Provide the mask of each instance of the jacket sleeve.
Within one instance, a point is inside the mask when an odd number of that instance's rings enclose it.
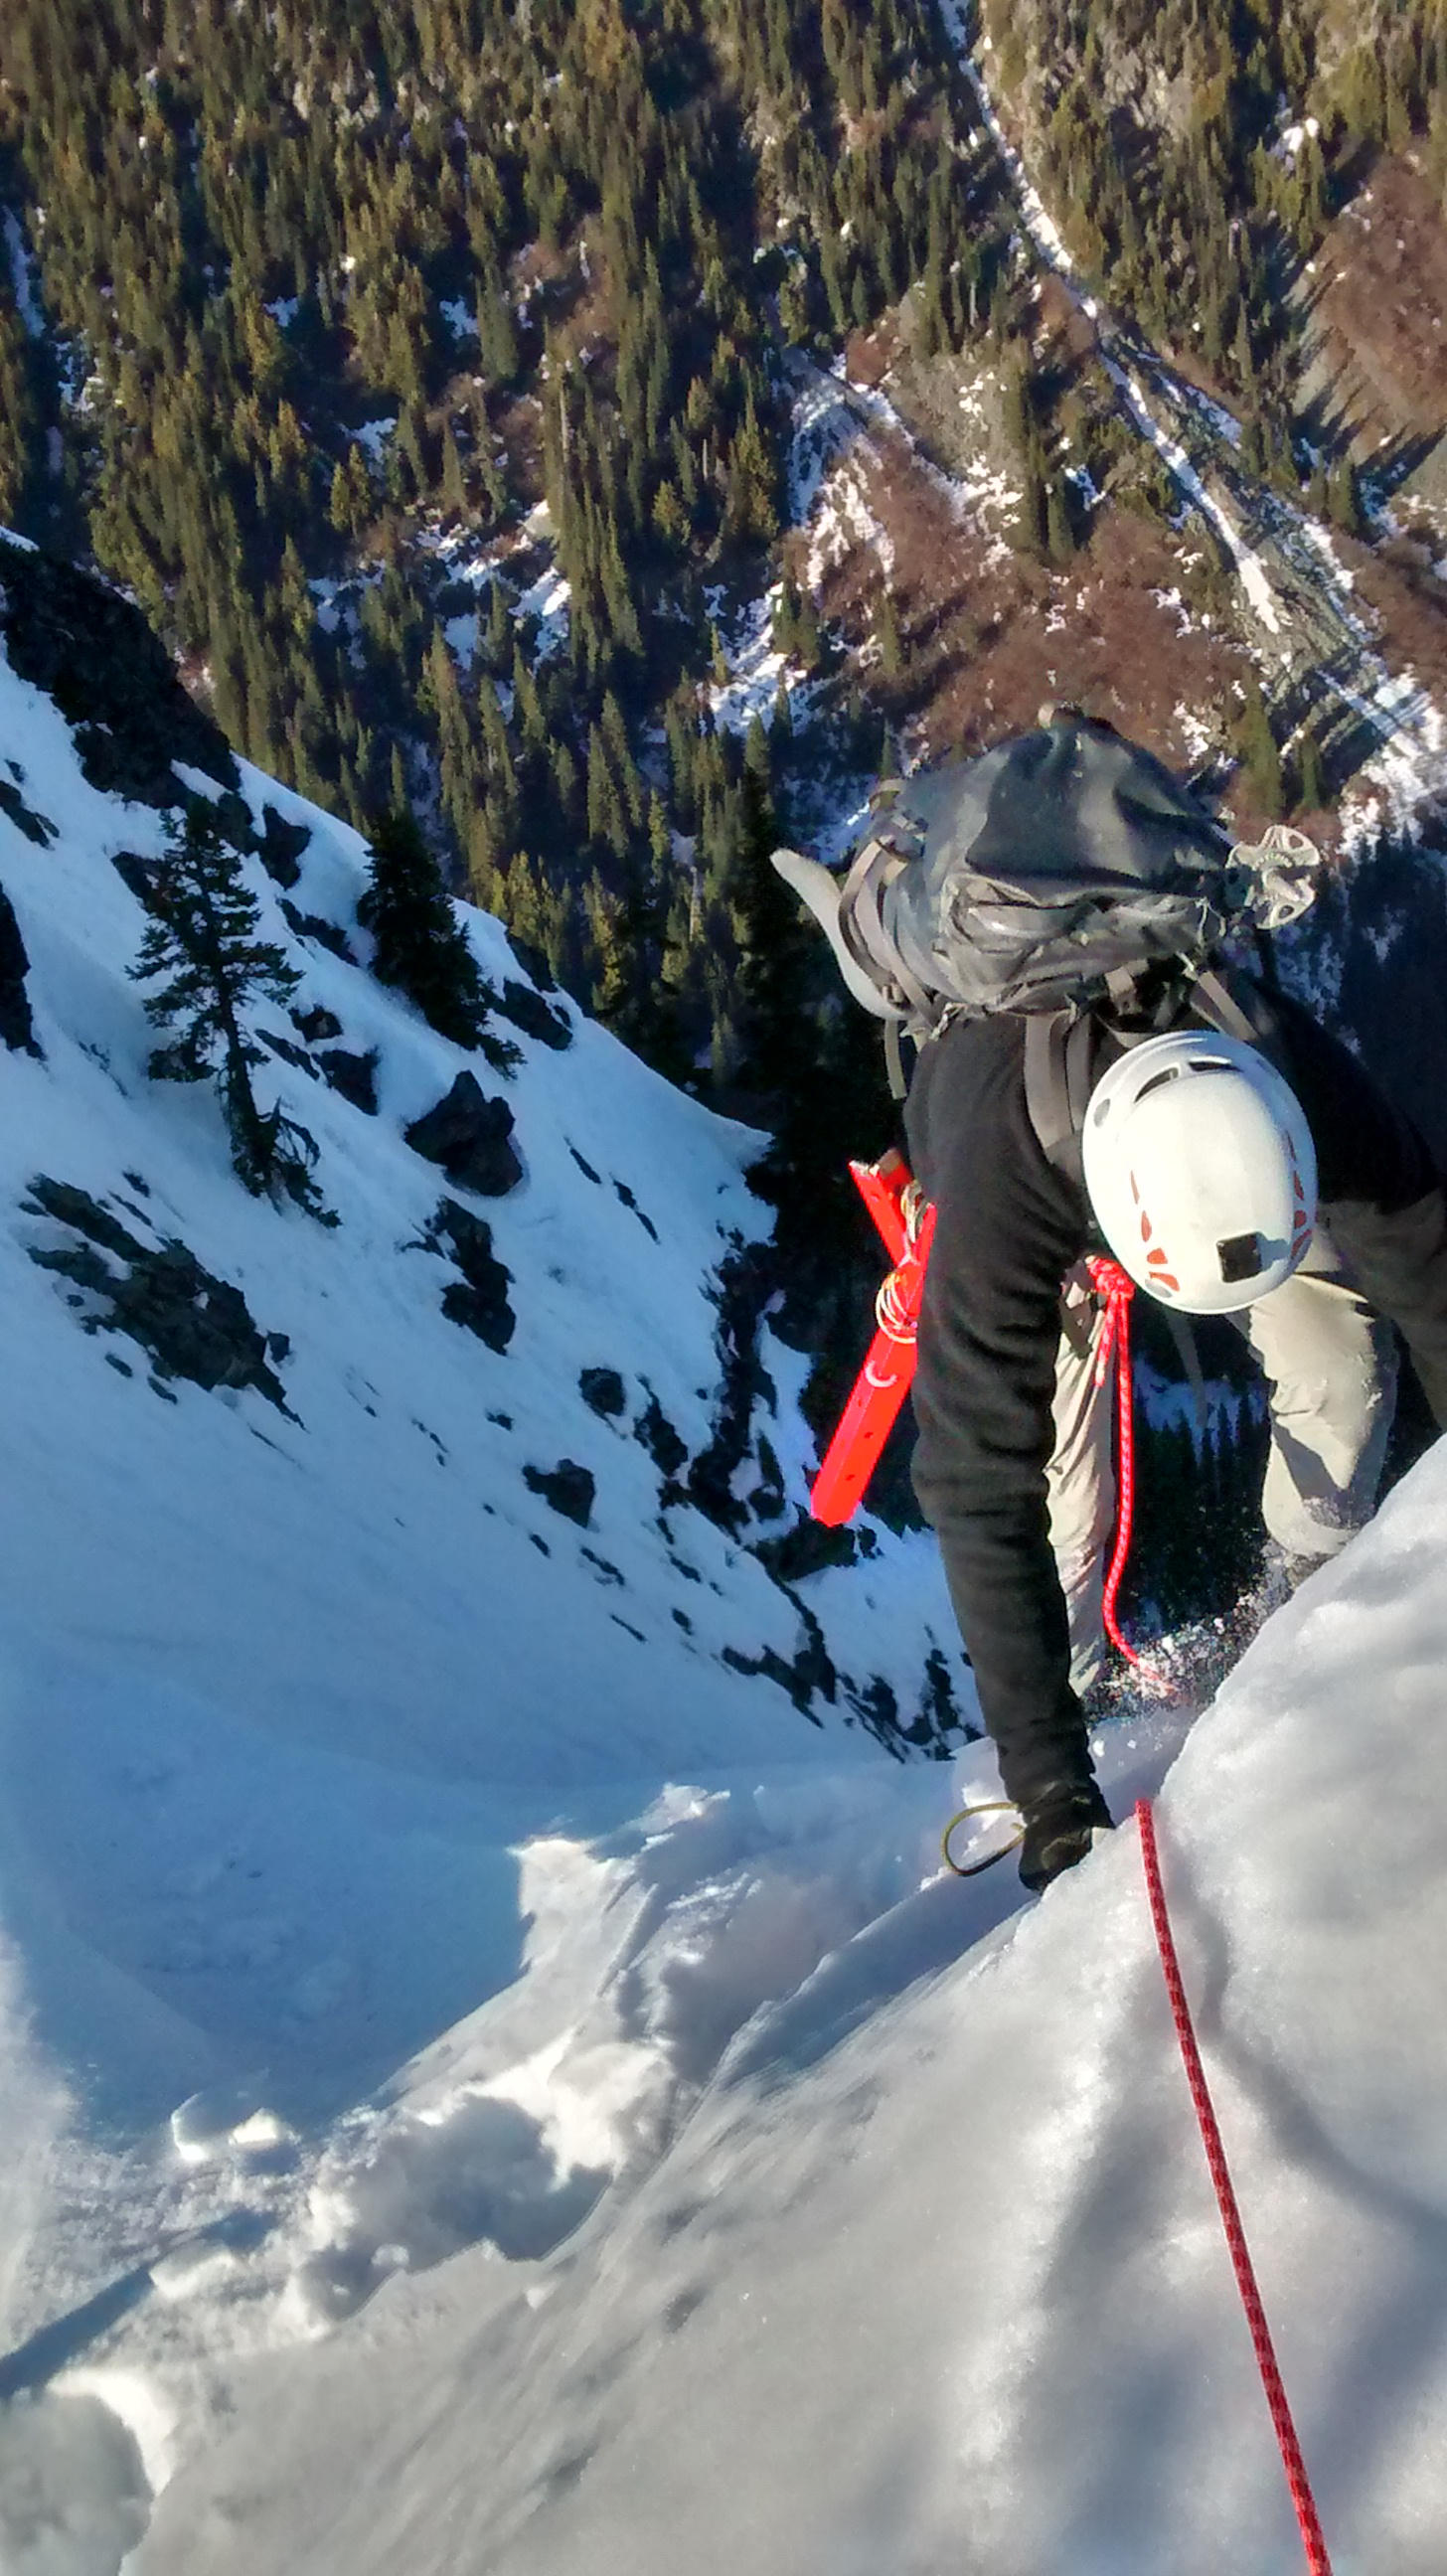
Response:
[[[959,1022],[923,1050],[906,1121],[915,1171],[939,1211],[923,1300],[914,1401],[919,1433],[913,1477],[922,1508],[938,1533],[948,1582],[1008,1795],[1019,1801],[1056,1781],[1089,1778],[1091,1769],[1083,1718],[1070,1686],[1067,1612],[1048,1536],[1046,1469],[1053,1442],[1052,1401],[1063,1277],[1084,1248],[1084,1206],[1079,1194],[1047,1164],[1028,1121],[1017,1033],[1009,1023]]]

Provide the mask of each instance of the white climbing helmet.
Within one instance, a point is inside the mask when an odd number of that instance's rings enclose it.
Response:
[[[1244,1043],[1203,1030],[1165,1034],[1130,1049],[1108,1068],[1091,1095],[1082,1131],[1082,1160],[1088,1196],[1111,1251],[1137,1284],[1166,1306],[1202,1314],[1238,1311],[1270,1293],[1295,1271],[1311,1243],[1316,1211],[1316,1158],[1310,1130],[1294,1092],[1264,1056]]]

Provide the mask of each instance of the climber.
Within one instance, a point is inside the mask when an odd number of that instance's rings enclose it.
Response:
[[[1304,907],[1298,837],[1278,832],[1256,851],[1232,848],[1202,805],[1147,754],[1071,711],[988,753],[893,783],[845,880],[790,852],[775,861],[826,929],[851,993],[919,1045],[904,1118],[913,1172],[937,1212],[919,1329],[914,1483],[935,1530],[1005,1789],[1022,1814],[1021,1879],[1038,1889],[1081,1859],[1111,1818],[1094,1776],[1082,1699],[1102,1671],[1101,1574],[1115,1507],[1108,1390],[1094,1381],[1099,1308],[1084,1261],[1107,1248],[1164,1304],[1233,1315],[1263,1366],[1272,1421],[1263,1518],[1294,1579],[1336,1553],[1373,1510],[1395,1403],[1395,1325],[1439,1423],[1447,1423],[1447,1201],[1425,1145],[1344,1045],[1280,992],[1222,964],[1233,926],[1279,923]]]

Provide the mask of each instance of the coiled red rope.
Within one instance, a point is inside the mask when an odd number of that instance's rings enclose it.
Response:
[[[1150,1802],[1141,1799],[1135,1809],[1152,1919],[1186,2074],[1229,2249],[1300,2530],[1310,2576],[1331,2576],[1330,2562],[1270,2334],[1192,2024],[1167,1911]]]
[[[1096,1360],[1095,1384],[1102,1387],[1113,1355],[1115,1362],[1118,1429],[1117,1452],[1118,1507],[1115,1545],[1103,1592],[1103,1623],[1111,1641],[1130,1664],[1139,1666],[1140,1658],[1122,1634],[1115,1611],[1118,1593],[1131,1542],[1134,1494],[1133,1410],[1129,1326],[1134,1284],[1120,1264],[1105,1256],[1091,1255],[1086,1262],[1094,1289],[1106,1301]]]

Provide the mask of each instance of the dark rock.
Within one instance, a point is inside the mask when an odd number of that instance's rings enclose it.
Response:
[[[327,1083],[353,1105],[369,1115],[377,1115],[378,1103],[375,1077],[380,1053],[376,1048],[361,1054],[341,1049],[329,1049],[319,1054],[317,1062]]]
[[[758,1655],[748,1655],[730,1646],[722,1648],[722,1660],[731,1669],[745,1676],[769,1678],[787,1693],[795,1708],[818,1726],[823,1723],[811,1706],[814,1684],[812,1676],[796,1662],[790,1664],[771,1646],[765,1645]]]
[[[687,1481],[688,1499],[719,1528],[737,1534],[746,1512],[733,1493],[733,1479],[747,1454],[755,1403],[769,1400],[768,1380],[759,1358],[759,1325],[774,1284],[776,1257],[768,1246],[739,1247],[721,1263],[715,1295],[719,1316],[716,1340],[722,1372],[721,1393],[708,1446],[691,1464]]]
[[[0,888],[0,1038],[8,1048],[38,1056],[42,1053],[34,1035],[30,1006],[25,984],[29,962],[19,924],[7,894]]]
[[[556,1051],[565,1051],[573,1044],[573,1025],[561,1011],[549,1005],[540,994],[510,978],[505,981],[501,995],[495,998],[493,1006],[522,1031]]]
[[[486,1099],[475,1076],[468,1070],[459,1074],[448,1093],[433,1109],[405,1129],[406,1140],[419,1155],[441,1166],[454,1183],[489,1198],[506,1194],[523,1178],[522,1165],[510,1140],[514,1124],[513,1112],[502,1099]]]
[[[148,1198],[151,1194],[150,1184],[137,1172],[127,1168],[123,1173],[123,1177],[131,1188],[135,1190],[143,1197]]]
[[[57,836],[56,827],[28,806],[16,786],[0,780],[0,809],[33,844],[45,849]]]
[[[306,1050],[281,1034],[258,1027],[257,1037],[275,1055],[306,1073],[313,1079],[319,1078],[316,1064]]]
[[[28,1198],[21,1202],[23,1213],[48,1216],[123,1261],[134,1261],[144,1257],[146,1247],[86,1191],[39,1174],[30,1182]]]
[[[317,1004],[303,1012],[292,1010],[290,1016],[301,1037],[310,1045],[343,1036],[343,1025],[333,1012]]]
[[[493,1254],[491,1230],[487,1223],[459,1203],[443,1197],[424,1237],[425,1248],[452,1258],[463,1276],[443,1289],[443,1313],[472,1332],[499,1355],[507,1349],[517,1322],[507,1298],[512,1276]]]
[[[657,1230],[652,1221],[639,1205],[629,1185],[614,1178],[613,1185],[615,1192],[622,1204],[635,1214],[655,1244],[659,1239]]]
[[[556,979],[543,952],[525,941],[509,935],[509,944],[515,959],[540,992],[547,993],[558,989]]]
[[[626,1588],[625,1578],[620,1570],[609,1560],[585,1545],[581,1551],[582,1556],[597,1569],[600,1581],[612,1587]]]
[[[207,1388],[253,1388],[285,1413],[284,1389],[268,1363],[271,1344],[253,1321],[241,1290],[209,1273],[184,1244],[174,1239],[147,1248],[86,1192],[41,1175],[32,1180],[24,1212],[48,1217],[81,1239],[67,1246],[30,1246],[30,1257],[40,1266],[73,1280],[99,1300],[101,1309],[86,1328],[121,1331],[145,1349],[161,1379],[178,1376]]]
[[[832,1706],[838,1700],[839,1678],[825,1644],[822,1628],[814,1614],[795,1598],[794,1603],[801,1622],[801,1639],[790,1662],[766,1645],[755,1658],[725,1646],[722,1659],[730,1668],[745,1674],[767,1676],[787,1691],[795,1707],[817,1724],[822,1724],[811,1704],[817,1694]]]
[[[747,1496],[750,1510],[758,1520],[782,1518],[787,1507],[783,1476],[776,1453],[766,1435],[760,1433],[755,1446],[761,1472],[761,1481]]]
[[[596,1485],[593,1475],[578,1463],[564,1459],[552,1470],[541,1470],[525,1463],[522,1473],[528,1488],[543,1498],[556,1513],[583,1528],[589,1527]]]
[[[592,1411],[603,1419],[616,1416],[624,1411],[626,1396],[623,1378],[617,1370],[607,1367],[588,1367],[581,1371],[579,1379],[580,1393]]]
[[[304,912],[283,897],[279,907],[294,935],[311,939],[349,964],[357,962],[344,933],[337,924],[324,917]]]
[[[262,864],[275,883],[287,889],[294,888],[300,877],[299,859],[310,843],[311,831],[306,825],[287,821],[270,805],[264,809],[259,853]]]
[[[0,621],[10,662],[19,675],[49,694],[76,731],[77,751],[91,784],[167,810],[184,800],[172,763],[183,761],[234,792],[240,785],[233,757],[218,727],[181,687],[170,656],[137,608],[95,578],[44,554],[0,543]]]
[[[210,808],[221,837],[228,845],[243,855],[252,854],[258,847],[250,809],[244,797],[235,792],[226,792]]]
[[[269,1356],[280,1364],[285,1362],[291,1351],[291,1338],[286,1332],[274,1331],[266,1335],[266,1345]]]
[[[661,1473],[669,1477],[675,1476],[689,1456],[687,1445],[664,1414],[655,1394],[650,1393],[648,1405],[634,1426],[634,1436],[642,1444]]]
[[[788,1586],[825,1569],[854,1563],[857,1552],[856,1537],[847,1527],[829,1528],[801,1513],[791,1529],[757,1543],[751,1550],[774,1580]]]
[[[127,851],[111,852],[111,863],[138,901],[148,910],[152,908],[155,877],[153,863],[138,855]]]
[[[568,1149],[572,1158],[577,1166],[592,1183],[601,1184],[601,1175],[571,1142]]]

